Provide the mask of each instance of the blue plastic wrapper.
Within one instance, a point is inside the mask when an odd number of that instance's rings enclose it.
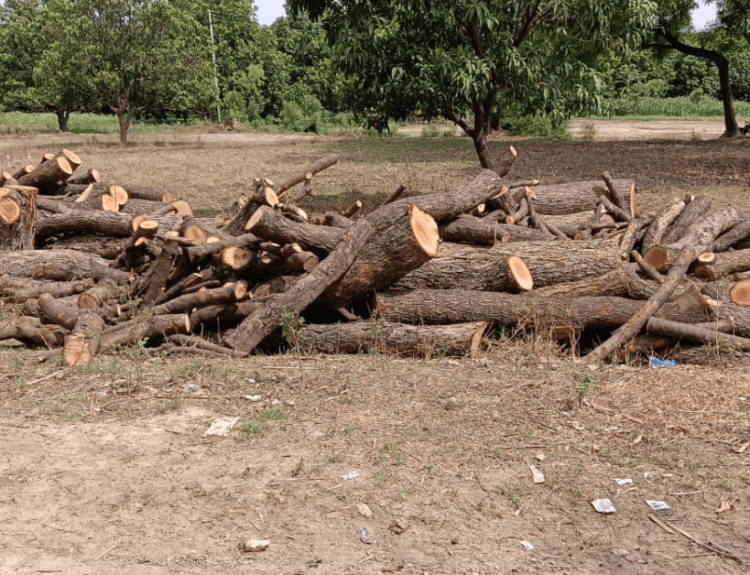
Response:
[[[670,360],[661,360],[653,356],[649,356],[650,367],[656,368],[670,366],[675,366],[677,365],[674,361]]]

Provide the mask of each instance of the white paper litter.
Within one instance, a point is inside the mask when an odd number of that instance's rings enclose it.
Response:
[[[521,546],[528,551],[530,551],[534,549],[534,546],[529,542],[525,540],[520,541],[520,543]]]
[[[215,436],[226,437],[234,426],[239,421],[240,417],[224,417],[214,420],[210,427],[205,433],[206,436]]]
[[[632,482],[634,481],[630,478],[615,478],[614,480],[617,484],[621,486],[634,483]]]
[[[601,513],[608,514],[615,513],[616,510],[612,503],[609,499],[599,499],[592,501],[592,504],[597,511]]]
[[[532,474],[533,484],[540,484],[545,482],[545,478],[543,470],[537,466],[533,465],[529,467]]]
[[[650,500],[646,500],[646,504],[654,510],[658,511],[661,510],[666,510],[670,509],[669,505],[665,502],[661,501]]]

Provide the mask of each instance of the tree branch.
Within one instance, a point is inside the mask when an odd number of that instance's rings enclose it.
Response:
[[[446,108],[442,112],[442,116],[449,121],[460,127],[465,133],[471,137],[473,137],[473,130],[468,126],[464,120],[456,116],[452,111]]]
[[[691,46],[680,41],[680,40],[664,27],[655,27],[654,32],[659,36],[663,38],[669,43],[671,48],[675,49],[685,54],[702,58],[708,59],[714,62],[718,62],[726,58],[722,54],[716,51],[704,48]]]

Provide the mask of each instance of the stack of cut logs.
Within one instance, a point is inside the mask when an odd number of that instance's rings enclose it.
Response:
[[[308,215],[296,204],[312,192],[314,174],[338,162],[337,155],[328,155],[278,183],[256,178],[249,194],[241,196],[225,217],[194,218],[190,205],[162,188],[106,183],[95,169],[73,178],[82,160],[68,150],[46,155],[39,164],[0,174],[0,294],[4,305],[18,304],[22,313],[0,325],[0,339],[49,348],[44,357],[60,354],[69,365],[85,365],[97,354],[140,343],[161,350],[243,358],[259,347],[266,351],[290,344],[327,353],[376,350],[419,356],[474,353],[490,325],[530,329],[574,342],[593,330],[605,341],[586,357],[594,365],[613,355],[647,353],[667,349],[684,361],[705,361],[718,351],[750,352],[750,214],[727,207],[713,208],[707,197],[675,199],[657,211],[637,216],[635,184],[603,174],[602,180],[541,186],[537,181],[513,182],[506,178],[517,152],[511,147],[494,172],[487,170],[448,192],[402,198],[404,186],[364,216],[359,202],[347,210]],[[319,323],[301,323],[300,314]]]

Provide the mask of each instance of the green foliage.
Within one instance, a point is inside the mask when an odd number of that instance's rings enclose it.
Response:
[[[71,85],[75,87],[80,104],[91,106],[105,106],[118,115],[120,122],[122,144],[126,142],[130,120],[136,111],[169,107],[184,110],[208,105],[214,100],[208,33],[193,17],[194,3],[190,0],[173,0],[169,2],[135,3],[128,0],[49,0],[43,15],[45,46],[34,72],[35,85],[45,94],[62,98]]]
[[[456,123],[473,139],[482,165],[489,168],[486,138],[492,124],[492,112],[497,102],[517,102],[525,114],[551,115],[556,126],[573,113],[598,108],[599,78],[592,66],[603,47],[634,45],[639,39],[639,30],[647,24],[652,6],[651,0],[557,0],[543,4],[526,0],[491,3],[478,0],[409,0],[364,2],[356,0],[290,0],[291,9],[309,9],[315,16],[327,11],[323,22],[334,45],[336,65],[354,79],[353,89],[347,92],[350,109],[366,117],[375,116],[383,126],[389,119],[406,120],[417,111],[427,119],[441,116]]]
[[[330,130],[331,122],[330,113],[323,109],[322,105],[315,96],[309,95],[302,98],[299,103],[294,101],[286,102],[281,111],[280,118],[282,127],[288,130],[299,132],[313,132],[323,134],[327,134]]]

